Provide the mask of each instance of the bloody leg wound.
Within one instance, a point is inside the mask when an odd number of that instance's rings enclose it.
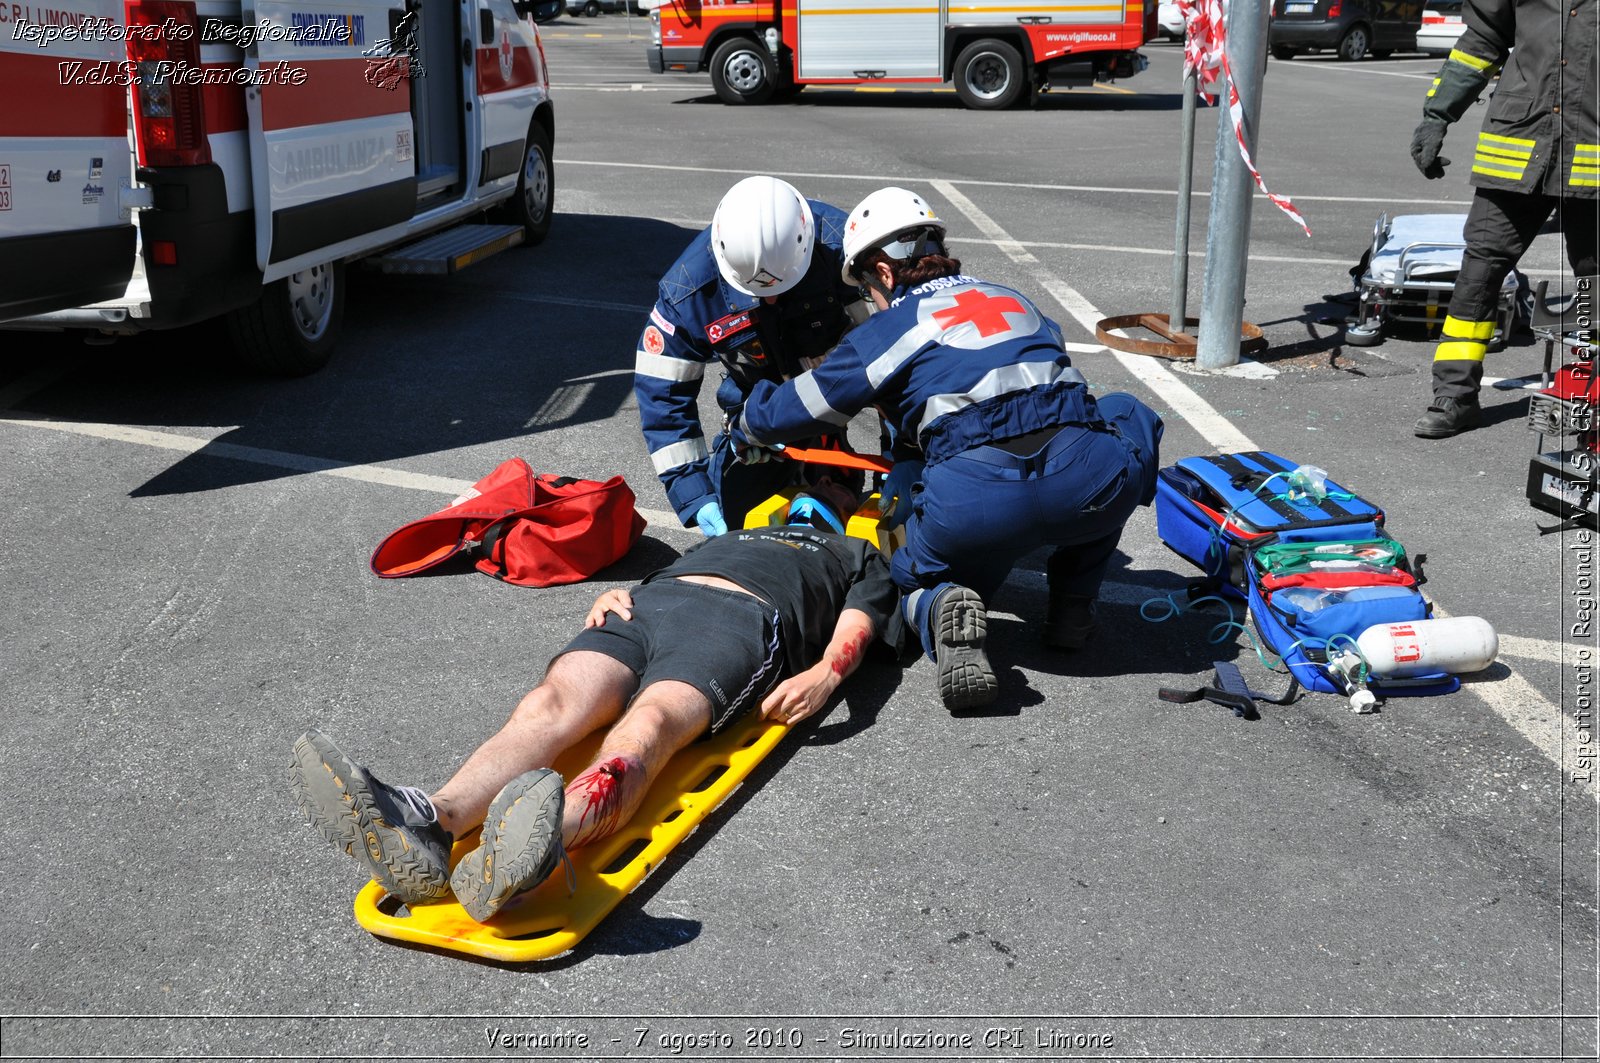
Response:
[[[622,808],[622,791],[625,780],[635,773],[642,773],[642,766],[636,762],[630,763],[622,757],[614,757],[575,778],[567,789],[567,801],[581,808],[578,824],[568,847],[576,847],[612,833],[619,825]]]

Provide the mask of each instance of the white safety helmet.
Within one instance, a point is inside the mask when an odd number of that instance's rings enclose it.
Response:
[[[848,217],[842,247],[844,260],[841,274],[846,284],[859,285],[860,279],[855,276],[857,261],[880,248],[892,260],[902,260],[932,245],[941,249],[946,227],[925,201],[915,193],[899,187],[887,187],[871,193],[858,204]]]
[[[810,206],[795,188],[781,180],[763,175],[741,180],[726,193],[718,205],[711,224],[711,247],[721,274],[730,285],[746,295],[760,297],[781,295],[801,281],[810,266],[815,240],[815,226]]]

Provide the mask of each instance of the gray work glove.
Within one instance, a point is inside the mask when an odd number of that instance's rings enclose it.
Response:
[[[1420,172],[1428,179],[1438,179],[1444,176],[1444,167],[1450,164],[1450,160],[1439,155],[1447,128],[1446,123],[1430,117],[1423,120],[1416,129],[1410,148],[1410,154]]]

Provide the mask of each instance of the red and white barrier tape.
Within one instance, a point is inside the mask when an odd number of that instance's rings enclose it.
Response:
[[[1225,14],[1221,0],[1175,0],[1186,25],[1184,53],[1186,75],[1192,74],[1207,103],[1211,103],[1224,82],[1227,91],[1229,115],[1240,154],[1259,189],[1272,203],[1299,225],[1308,237],[1312,234],[1308,224],[1289,198],[1270,192],[1252,158],[1244,137],[1242,105],[1228,58]]]

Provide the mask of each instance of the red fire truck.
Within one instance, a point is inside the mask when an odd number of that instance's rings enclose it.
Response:
[[[1001,109],[1034,97],[1039,91],[1131,76],[1147,66],[1137,47],[1156,36],[1156,0],[1048,0],[1023,4],[995,0],[662,0],[652,11],[648,60],[652,72],[709,70],[717,95],[727,103],[761,103],[788,97],[807,85],[934,84],[952,82],[963,103],[976,109]]]

